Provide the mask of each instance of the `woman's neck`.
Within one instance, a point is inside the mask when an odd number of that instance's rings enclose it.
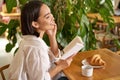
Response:
[[[40,38],[43,38],[44,34],[44,31],[41,31],[40,34]]]

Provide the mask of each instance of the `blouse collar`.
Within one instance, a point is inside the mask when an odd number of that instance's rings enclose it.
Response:
[[[30,41],[31,40],[42,40],[42,38],[34,36],[35,35],[25,35],[21,37],[23,38],[21,39],[28,40]]]

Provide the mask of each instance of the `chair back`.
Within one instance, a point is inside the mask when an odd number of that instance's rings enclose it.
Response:
[[[6,64],[8,65],[5,65],[1,67],[0,68],[0,73],[3,80],[6,80],[5,76],[3,72],[4,70],[8,68],[10,64]]]

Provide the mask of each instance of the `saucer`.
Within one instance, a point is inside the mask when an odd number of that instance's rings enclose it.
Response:
[[[93,67],[94,68],[103,68],[105,66],[93,66],[88,63],[86,59],[83,59],[81,63],[84,65],[89,65]]]

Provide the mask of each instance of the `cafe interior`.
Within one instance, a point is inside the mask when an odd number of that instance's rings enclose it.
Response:
[[[73,59],[73,60],[70,66],[64,70],[63,71],[66,76],[69,80],[120,80],[120,69],[119,71],[120,65],[120,14],[120,0],[110,0],[112,1],[106,0],[97,0],[93,1],[94,6],[98,6],[96,8],[90,5],[90,1],[91,1],[92,4],[92,0],[66,0],[64,1],[60,0],[53,1],[57,4],[56,5],[52,5],[51,10],[54,14],[56,19],[57,27],[58,25],[58,31],[61,31],[61,37],[58,33],[57,39],[59,47],[61,50],[65,47],[73,40],[75,36],[79,36],[81,39],[83,43],[84,47],[80,50],[77,53]],[[15,0],[16,4],[14,5],[13,3],[12,7],[9,7],[12,2],[12,0],[4,0],[0,0],[0,80],[9,80],[8,78],[8,74],[9,66],[15,54],[16,48],[20,47],[19,46],[20,41],[22,40],[20,32],[20,18],[22,2],[19,1],[21,0]],[[65,1],[69,2],[68,5],[67,9],[69,10],[65,12],[65,5],[64,7]],[[69,15],[65,16],[62,16],[63,13]],[[14,34],[10,33],[10,32],[15,31],[15,33]],[[79,4],[76,4],[81,1],[84,1]],[[17,38],[14,42],[13,38]],[[82,6],[86,6],[83,9]],[[96,9],[93,12],[92,9]],[[82,16],[79,19],[78,16]],[[98,59],[95,62],[94,59]],[[45,1],[49,4],[46,0],[42,0]],[[8,45],[11,43],[13,45]],[[17,23],[18,21],[18,24],[14,24]],[[80,5],[80,7],[77,6]],[[73,7],[73,12],[72,10]],[[79,10],[74,10],[77,9]],[[74,12],[77,11],[79,12]],[[67,19],[64,18],[66,17]],[[13,26],[14,28],[11,27]],[[11,35],[12,37],[9,36]]]

